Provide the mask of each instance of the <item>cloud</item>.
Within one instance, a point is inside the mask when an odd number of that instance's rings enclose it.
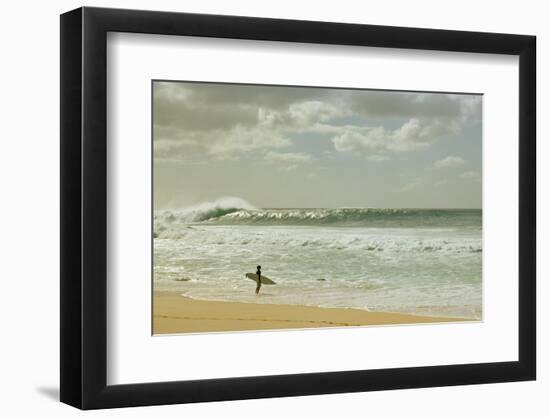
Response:
[[[406,184],[402,187],[396,190],[397,191],[403,192],[404,191],[409,191],[416,188],[422,184],[422,180],[423,179],[417,178]]]
[[[278,169],[285,171],[293,171],[297,169],[300,164],[310,163],[315,160],[311,155],[304,153],[300,152],[296,153],[288,152],[285,153],[281,152],[275,152],[271,151],[265,154],[264,159],[267,163],[277,165]]]
[[[323,99],[331,94],[331,90],[234,84],[155,82],[153,100],[156,124],[188,131],[199,130],[209,131],[219,129],[228,129],[238,126],[254,126],[263,125],[269,128],[283,127],[287,128],[309,126],[320,120],[343,114],[335,104]]]
[[[284,86],[273,86],[250,84],[217,83],[157,81],[154,85],[156,98],[167,99],[189,103],[194,106],[217,105],[223,106],[246,105],[252,105],[256,108],[261,107],[268,107],[276,109],[287,109],[289,104],[315,100],[324,101],[328,98],[332,97],[337,90],[312,88],[300,88]]]
[[[153,86],[153,128],[155,157],[161,159],[238,159],[250,152],[263,152],[291,147],[294,135],[324,136],[330,138],[336,151],[358,153],[378,162],[389,158],[388,153],[413,151],[426,148],[442,137],[456,136],[466,123],[474,122],[481,114],[481,96],[383,91],[332,89],[213,83],[167,82],[157,81]]]
[[[156,136],[154,140],[154,154],[156,159],[172,159],[189,160],[199,158],[204,159],[214,157],[218,159],[237,159],[242,155],[255,150],[264,149],[278,149],[290,146],[290,140],[279,131],[259,128],[246,129],[240,125],[228,130],[219,129],[209,132],[196,131],[184,132],[177,135]]]
[[[269,148],[283,148],[291,145],[291,141],[280,131],[258,128],[249,129],[237,126],[228,131],[218,131],[205,135],[205,142],[211,155],[218,156],[222,156],[228,154],[232,155],[249,152],[253,150]]]
[[[480,177],[480,176],[479,172],[475,171],[465,171],[459,175],[460,178],[465,179],[479,179]]]
[[[303,102],[290,104],[287,109],[281,111],[262,107],[258,108],[258,117],[260,125],[273,129],[283,129],[287,130],[306,129],[315,129],[319,123],[324,122],[332,118],[345,115],[346,113],[342,108],[330,103],[325,103],[318,101],[305,101]]]
[[[278,162],[301,163],[307,163],[311,162],[314,158],[310,155],[305,153],[295,153],[287,152],[289,153],[273,152],[268,152],[264,158],[267,162],[272,163]]]
[[[192,88],[186,83],[171,83],[158,82],[154,83],[153,106],[155,124],[166,129],[170,128],[177,131],[209,131],[219,129],[228,129],[237,125],[246,126],[253,126],[257,124],[257,106],[246,102],[236,102],[231,105],[215,100],[206,100],[198,94],[196,88]]]
[[[352,113],[363,116],[370,120],[373,124],[378,121],[385,121],[393,119],[397,121],[405,119],[401,126],[393,130],[382,126],[374,126],[360,129],[355,126],[344,126],[333,138],[335,149],[340,152],[354,152],[368,155],[373,152],[407,152],[429,147],[439,139],[458,135],[468,121],[473,122],[479,121],[481,113],[481,96],[473,95],[434,94],[372,91],[354,91],[350,98]]]
[[[339,152],[356,152],[365,154],[369,154],[375,152],[406,152],[428,147],[436,140],[442,136],[458,133],[455,125],[446,125],[437,120],[430,120],[411,118],[399,128],[391,130],[381,126],[373,128],[364,128],[360,129],[348,127],[344,127],[343,132],[332,139],[335,149]]]
[[[447,168],[453,168],[463,166],[465,163],[464,159],[460,157],[451,155],[439,160],[435,161],[434,164],[434,168],[438,169]]]
[[[344,107],[338,105],[337,101],[325,98],[335,95],[328,89],[316,89],[230,84],[155,82],[153,98],[154,122],[153,126],[155,157],[159,159],[181,159],[214,157],[218,159],[237,159],[245,153],[256,150],[284,148],[292,145],[288,135],[293,132],[301,132],[314,129],[318,125],[334,117],[345,115]]]
[[[391,160],[391,158],[385,155],[380,155],[374,154],[376,155],[370,155],[365,158],[368,160],[374,162],[384,162],[390,160]]]
[[[280,170],[289,172],[292,171],[296,170],[299,167],[296,165],[287,165],[289,166],[284,166],[279,168]]]
[[[480,113],[481,103],[481,95],[433,94],[411,92],[355,90],[350,96],[353,112],[372,118],[434,118],[451,121]]]

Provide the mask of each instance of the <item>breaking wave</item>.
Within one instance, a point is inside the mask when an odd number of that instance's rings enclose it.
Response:
[[[400,209],[358,208],[338,208],[260,209],[255,207],[245,200],[235,197],[225,197],[212,202],[205,203],[179,210],[167,210],[155,212],[155,230],[173,227],[169,224],[236,225],[264,225],[345,226],[372,227],[464,227],[481,228],[481,210]]]
[[[154,213],[154,284],[156,290],[174,291],[195,298],[231,301],[340,307],[441,316],[480,318],[482,310],[482,277],[483,251],[481,222],[482,210],[444,210],[341,208],[266,209],[256,207],[241,198],[227,197],[177,210],[159,210]],[[262,270],[279,284],[266,289],[262,298],[255,295],[253,283],[244,277],[244,273],[254,271],[255,265],[262,265]]]
[[[221,217],[243,210],[255,210],[255,207],[245,200],[237,197],[223,197],[211,202],[207,202],[176,210],[166,210],[155,213],[155,219],[162,219],[168,222],[179,222],[190,223],[207,221],[211,219]]]

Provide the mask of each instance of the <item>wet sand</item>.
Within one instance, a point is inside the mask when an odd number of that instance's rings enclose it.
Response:
[[[372,312],[357,309],[313,307],[309,306],[268,304],[197,300],[182,296],[178,293],[164,292],[154,292],[153,334],[159,334],[261,330],[303,328],[336,327],[426,323],[469,321],[465,319],[419,316],[398,313]]]

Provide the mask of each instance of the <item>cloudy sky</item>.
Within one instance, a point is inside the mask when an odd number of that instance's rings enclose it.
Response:
[[[481,208],[481,163],[482,159],[481,96],[383,91],[154,81],[153,88],[154,196],[156,209],[184,207],[229,196],[243,198],[256,207],[368,207]]]

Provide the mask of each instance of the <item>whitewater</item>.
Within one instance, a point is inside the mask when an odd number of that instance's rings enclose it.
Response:
[[[356,308],[372,311],[404,312],[412,314],[481,319],[482,313],[482,210],[345,208],[258,208],[240,198],[221,198],[216,201],[179,209],[155,211],[153,222],[154,250],[154,290],[173,291],[198,299]],[[263,287],[261,297],[254,294],[254,283],[244,277],[245,273],[255,271],[256,265],[261,265],[263,273],[277,282],[275,286]]]

